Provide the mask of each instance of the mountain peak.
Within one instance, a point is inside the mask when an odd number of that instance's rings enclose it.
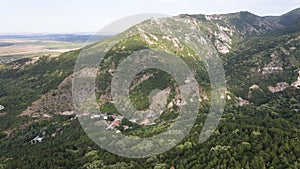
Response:
[[[237,13],[240,13],[238,14],[249,15],[253,15],[258,16],[248,11],[241,11]]]

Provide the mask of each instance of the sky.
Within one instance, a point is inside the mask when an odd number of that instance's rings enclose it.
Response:
[[[146,13],[155,13],[171,15],[186,14],[213,14],[228,13],[242,11],[248,11],[261,16],[270,15],[280,15],[296,8],[300,7],[300,0],[220,0],[0,0],[0,19],[1,23],[0,30],[0,34],[11,33],[57,33],[96,32],[110,23],[127,16]]]

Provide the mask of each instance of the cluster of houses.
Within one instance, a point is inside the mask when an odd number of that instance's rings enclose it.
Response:
[[[113,129],[118,126],[121,126],[121,124],[124,130],[132,129],[128,126],[127,125],[122,125],[122,122],[123,117],[118,115],[109,115],[106,113],[99,113],[101,114],[96,113],[84,112],[82,114],[78,115],[76,115],[77,119],[79,117],[89,117],[91,119],[95,119],[104,120],[108,123],[107,124],[106,130]],[[109,122],[108,119],[111,118],[114,120],[111,122]],[[135,122],[135,120],[133,119],[129,120],[132,122]],[[120,131],[118,130],[115,132],[120,133]]]
[[[102,119],[107,120],[110,115],[109,115],[106,113],[101,113],[99,114],[95,113],[91,113],[86,111],[81,114],[77,114],[76,117],[78,118],[82,117],[86,117],[89,116],[91,120],[92,119]]]
[[[44,137],[37,136],[31,140],[30,143],[33,144],[42,142],[42,141]]]
[[[43,140],[46,136],[46,132],[44,130],[42,133],[42,137],[38,135],[29,141],[30,144],[34,144],[43,142]],[[61,128],[57,128],[56,131],[51,134],[50,137],[56,137],[57,133],[61,131]]]
[[[107,123],[105,130],[111,130],[116,128],[114,127],[120,126],[125,130],[132,129],[132,127],[126,125],[122,125],[122,121],[123,117],[118,115],[109,115],[106,113],[97,113],[83,112],[82,114],[78,114],[74,117],[70,119],[71,121],[76,119],[80,117],[87,117],[91,119],[94,119],[105,120]],[[30,140],[29,143],[33,144],[40,143],[42,142],[45,137],[46,133],[44,132],[43,131],[43,135],[41,138],[39,135]],[[61,130],[60,128],[57,128],[56,131],[51,134],[50,137],[56,137],[58,132],[62,131]],[[131,119],[130,122],[135,123],[136,121],[137,120]],[[120,130],[116,130],[116,133],[121,133],[121,131]],[[111,119],[113,119],[113,121],[109,121],[109,117]]]
[[[38,136],[37,136],[28,142],[32,143],[30,144],[41,143],[42,142],[46,134],[45,130],[42,134],[44,135],[42,137]]]

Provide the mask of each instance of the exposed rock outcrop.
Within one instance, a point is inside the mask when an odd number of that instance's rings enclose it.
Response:
[[[250,87],[248,88],[251,90],[258,90],[262,91],[262,90],[259,86],[254,84],[255,85],[253,85]]]
[[[299,74],[297,79],[298,80],[294,82],[290,85],[298,89],[300,89],[300,71],[299,69],[298,74]]]
[[[248,98],[252,98],[253,92],[255,90],[259,90],[257,91],[263,92],[263,91],[259,86],[254,84],[254,86],[253,84],[250,88],[249,86]]]
[[[267,87],[270,92],[275,93],[280,92],[284,90],[288,87],[289,87],[289,84],[285,82],[279,82],[281,83],[277,83],[275,87],[271,86],[269,86]]]

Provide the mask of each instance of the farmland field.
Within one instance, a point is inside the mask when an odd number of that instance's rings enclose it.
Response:
[[[62,53],[69,51],[78,49],[84,46],[90,35],[77,35],[69,34],[67,35],[45,35],[41,36],[34,35],[36,36],[28,35],[0,35],[0,63],[3,63],[12,61],[23,58],[38,57],[44,55],[50,55],[54,57]],[[99,39],[105,38],[105,36],[99,37]]]

